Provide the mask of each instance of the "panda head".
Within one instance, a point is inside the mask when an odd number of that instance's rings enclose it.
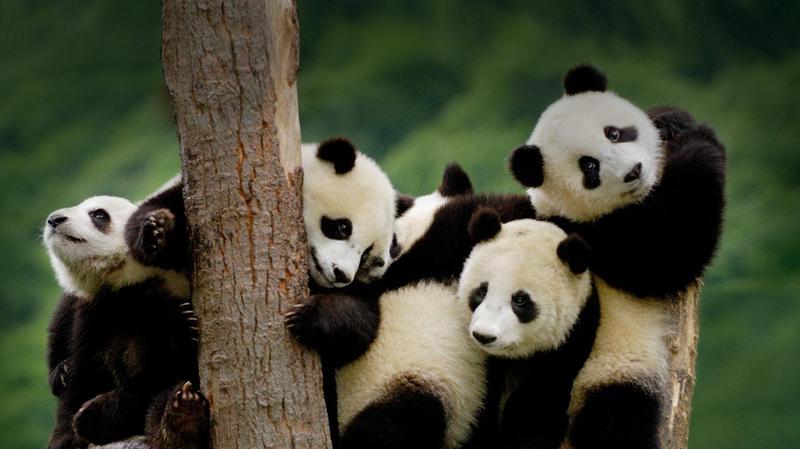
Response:
[[[145,270],[130,257],[124,234],[125,223],[138,207],[125,198],[109,196],[96,196],[87,199],[76,206],[55,210],[47,217],[43,233],[43,238],[59,283],[66,291],[84,294],[90,296],[99,288],[106,285],[119,286],[141,280]]]
[[[523,358],[537,352],[558,348],[566,339],[593,289],[588,268],[589,249],[587,244],[576,235],[568,235],[552,223],[527,219],[513,221],[503,224],[494,209],[482,208],[475,212],[469,226],[470,235],[477,244],[466,262],[460,278],[458,292],[459,301],[473,311],[469,331],[472,339],[487,353],[504,358]]]
[[[589,221],[643,199],[659,180],[662,167],[663,149],[658,130],[644,111],[612,92],[606,90],[606,77],[592,66],[578,66],[567,73],[564,81],[565,95],[547,108],[542,114],[526,144],[516,149],[510,159],[512,173],[519,182],[528,187],[535,208],[545,215],[561,215],[578,221]]]
[[[310,273],[312,278],[318,285],[328,288],[338,288],[346,286],[355,280],[366,283],[382,276],[391,261],[391,251],[394,232],[394,222],[396,203],[395,192],[387,176],[373,160],[361,153],[347,140],[338,138],[325,141],[320,144],[304,144],[302,148],[302,162],[304,172],[303,209],[308,239]]]

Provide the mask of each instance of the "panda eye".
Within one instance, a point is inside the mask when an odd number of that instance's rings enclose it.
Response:
[[[596,174],[599,170],[600,164],[598,160],[594,158],[587,156],[582,156],[579,161],[579,166],[582,172],[586,174]]]
[[[337,219],[333,219],[323,216],[321,219],[320,226],[322,233],[327,237],[334,240],[346,240],[352,235],[352,224],[350,220],[346,218]]]
[[[110,217],[107,211],[103,209],[96,209],[89,212],[88,214],[92,222],[96,228],[104,232],[108,227],[110,221]]]
[[[608,140],[612,142],[612,143],[616,143],[620,141],[621,136],[621,132],[619,128],[612,126],[608,126],[604,128],[604,133]]]
[[[471,292],[469,299],[469,305],[470,309],[474,312],[484,299],[488,291],[488,282],[483,282],[475,289]]]
[[[360,262],[360,266],[363,266],[364,264],[367,260],[371,253],[374,247],[374,244],[372,244],[362,253]]]
[[[513,294],[511,298],[512,306],[512,310],[519,320],[524,323],[534,320],[538,314],[538,309],[536,305],[532,300],[529,294],[525,291],[519,290]]]

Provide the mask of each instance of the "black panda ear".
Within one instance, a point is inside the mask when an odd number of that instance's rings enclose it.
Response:
[[[667,105],[655,107],[647,111],[648,116],[658,130],[662,141],[669,142],[674,141],[680,133],[687,129],[694,127],[696,124],[695,120],[689,112],[676,107]]]
[[[579,236],[573,233],[569,235],[563,240],[559,244],[557,248],[557,254],[562,261],[568,265],[571,271],[575,274],[581,274],[587,270],[590,262],[590,255],[591,253],[589,245]]]
[[[333,163],[336,174],[343,174],[349,172],[354,166],[357,154],[355,148],[351,142],[345,138],[333,138],[322,142],[318,147],[317,152],[317,156],[319,159]]]
[[[564,86],[567,96],[590,91],[603,92],[607,90],[607,78],[601,71],[590,65],[578,65],[566,73],[564,80]]]
[[[480,207],[473,213],[468,226],[468,232],[470,237],[475,244],[492,239],[500,232],[502,226],[500,218],[497,212],[493,209],[486,207]]]
[[[415,197],[410,195],[404,194],[398,192],[396,195],[396,211],[395,218],[399,218],[401,216],[409,209],[414,205],[415,201]]]
[[[544,165],[540,148],[534,145],[522,145],[513,151],[509,159],[509,164],[512,174],[516,180],[524,186],[529,187],[537,187],[541,186],[544,180]]]
[[[443,197],[450,197],[460,195],[464,195],[473,193],[473,187],[470,179],[468,175],[459,164],[455,162],[448,164],[444,171],[441,183],[437,190]]]

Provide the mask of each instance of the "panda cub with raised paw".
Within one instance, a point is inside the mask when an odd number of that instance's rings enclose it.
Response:
[[[467,260],[459,282],[458,297],[462,307],[472,311],[469,332],[474,343],[491,356],[488,366],[489,391],[482,420],[470,446],[478,448],[559,448],[565,437],[573,382],[589,357],[599,322],[599,302],[588,268],[589,246],[578,235],[569,235],[552,223],[527,219],[502,224],[493,209],[478,210],[471,221],[470,232],[477,244]]]
[[[660,446],[658,432],[665,404],[668,363],[665,339],[672,331],[667,305],[699,279],[712,258],[720,238],[723,215],[726,153],[710,127],[696,123],[689,113],[670,107],[655,108],[649,115],[631,103],[608,90],[605,76],[592,66],[579,66],[567,73],[564,83],[566,94],[543,112],[526,144],[514,150],[509,163],[516,179],[526,187],[538,214],[578,234],[592,247],[591,269],[596,280],[601,307],[601,321],[592,355],[574,384],[569,442],[574,448],[656,448]]]
[[[205,413],[205,400],[191,391],[191,382],[197,382],[196,335],[191,328],[192,309],[188,301],[189,285],[185,275],[174,271],[144,266],[133,257],[124,237],[125,224],[138,207],[124,198],[101,196],[89,198],[75,207],[56,210],[47,218],[44,234],[44,241],[59,283],[64,290],[49,327],[48,354],[51,387],[58,398],[56,422],[49,444],[50,449],[71,449],[109,443],[147,432],[154,448],[203,448],[197,437],[206,430],[182,425],[186,416]]]

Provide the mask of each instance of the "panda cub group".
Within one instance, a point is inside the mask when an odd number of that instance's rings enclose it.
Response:
[[[436,191],[417,198],[395,192],[388,177],[375,162],[342,138],[302,146],[304,219],[308,240],[310,296],[299,299],[285,319],[294,338],[321,354],[326,402],[334,448],[620,448],[653,449],[661,447],[659,429],[667,399],[668,359],[666,339],[672,331],[668,306],[704,274],[719,241],[724,203],[725,151],[712,130],[678,108],[661,107],[645,112],[608,90],[605,75],[590,66],[579,66],[566,73],[565,95],[544,110],[527,142],[511,153],[510,170],[528,194],[476,194],[468,176],[456,163],[448,166]],[[46,221],[45,242],[64,293],[51,323],[48,356],[51,388],[59,400],[56,425],[49,444],[50,449],[81,448],[126,440],[131,447],[191,449],[208,447],[209,412],[207,399],[197,390],[197,324],[188,293],[190,253],[179,177],[137,206],[123,198],[93,197],[74,207],[53,212]]]

